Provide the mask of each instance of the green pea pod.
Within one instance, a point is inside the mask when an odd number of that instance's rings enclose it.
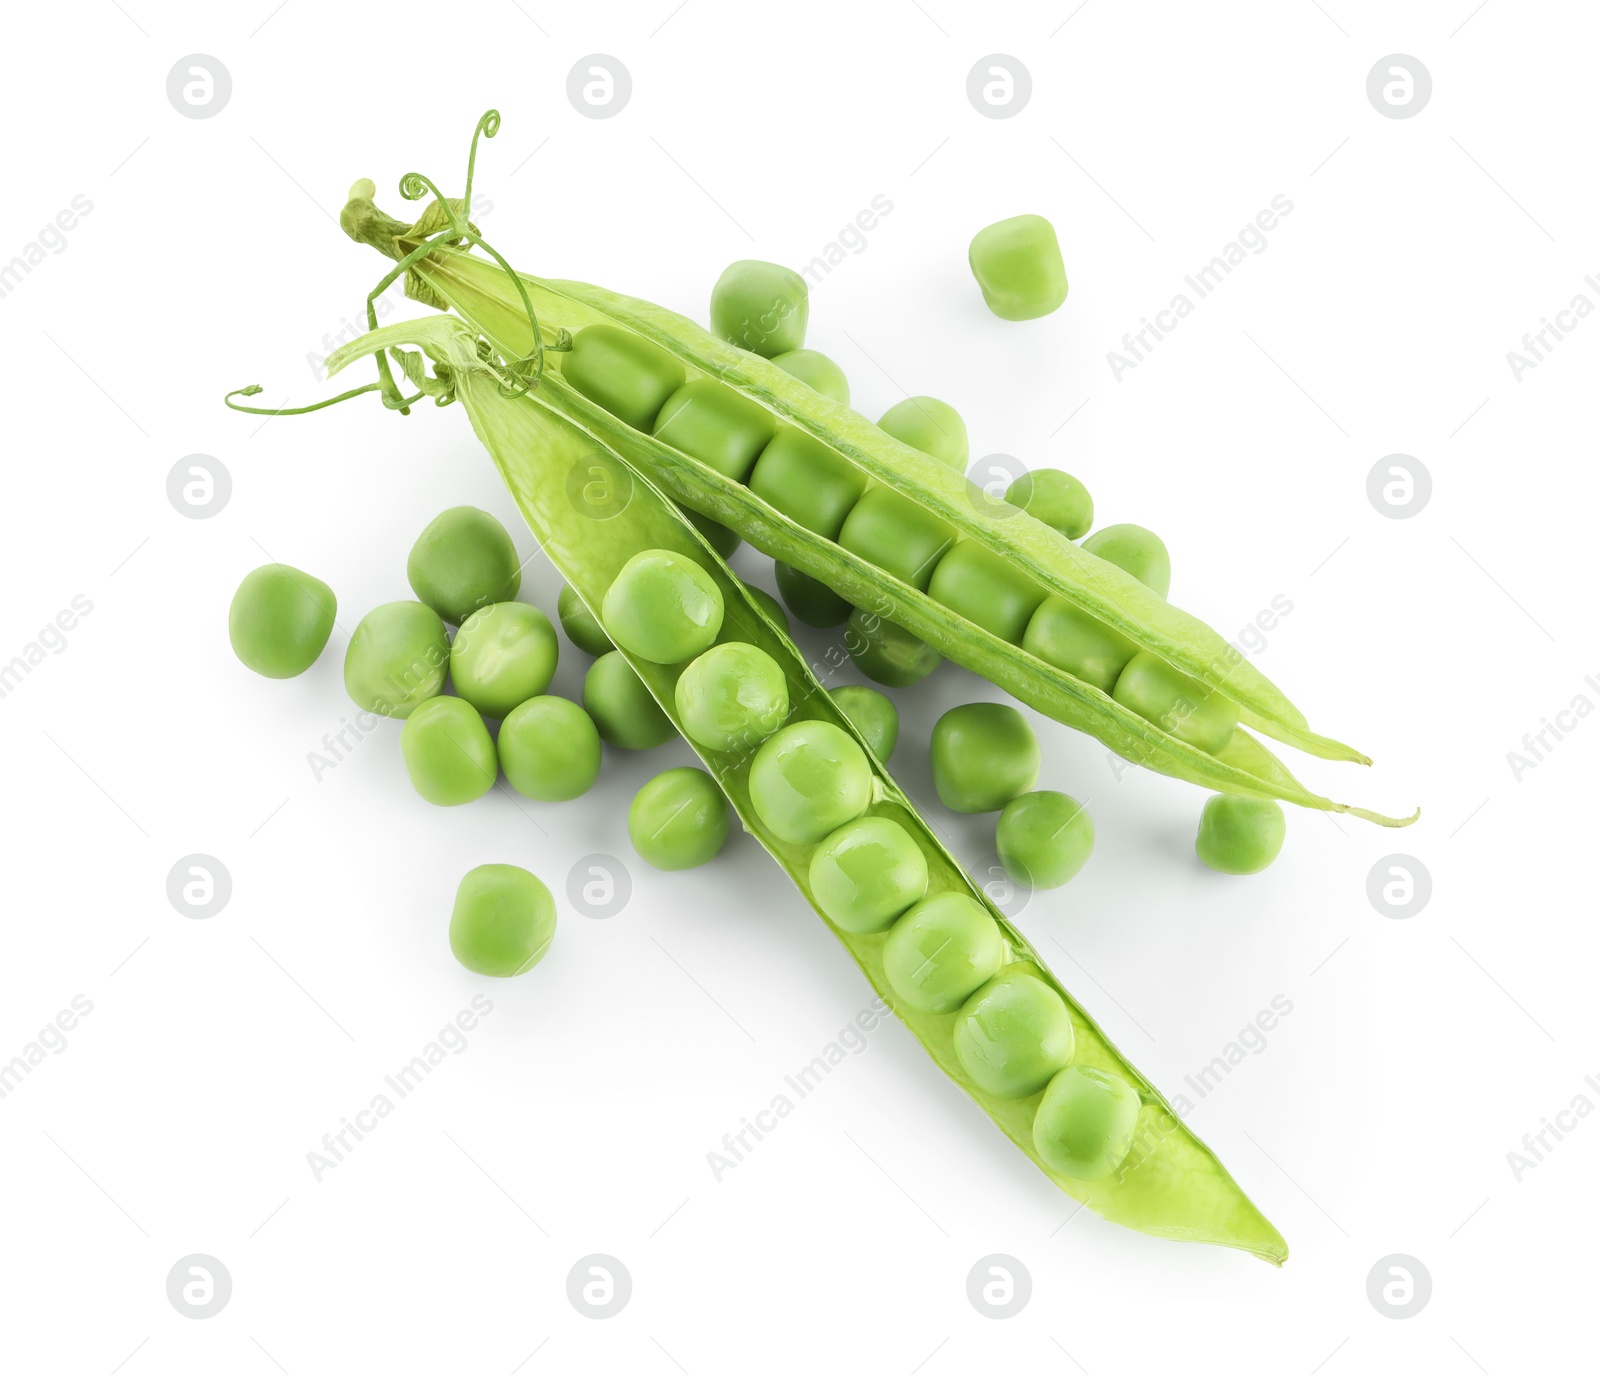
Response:
[[[509,357],[523,357],[536,343],[523,295],[547,331],[554,326],[571,333],[596,324],[621,326],[675,357],[689,375],[713,378],[815,439],[868,479],[892,488],[1029,575],[1035,582],[1239,705],[1241,723],[1319,757],[1370,764],[1358,751],[1310,731],[1302,714],[1235,646],[1113,565],[1094,557],[1025,513],[989,495],[938,460],[902,444],[847,407],[830,401],[767,360],[727,344],[672,311],[586,284],[517,275],[451,244],[438,244],[409,266],[407,291],[419,300],[453,309]],[[589,429],[632,468],[684,505],[733,530],[753,546],[816,579],[851,603],[891,621],[1048,716],[1088,733],[1136,764],[1221,792],[1278,799],[1396,827],[1414,822],[1341,803],[1307,790],[1254,738],[1239,730],[1239,744],[1214,755],[1188,744],[1089,685],[944,606],[919,589],[781,514],[749,487],[620,420],[570,386],[549,366],[533,394],[537,403]],[[409,229],[377,210],[366,195],[353,195],[340,220],[348,234],[401,260],[422,246],[437,216]],[[559,352],[544,355],[559,368]]]
[[[843,729],[865,749],[874,772],[872,815],[892,818],[911,836],[926,860],[930,894],[961,892],[980,902],[1000,926],[1012,960],[1028,965],[1066,1001],[1077,1037],[1073,1063],[1117,1074],[1138,1090],[1140,1105],[1134,1148],[1116,1175],[1090,1183],[1049,1168],[1035,1149],[1031,1124],[1041,1095],[1008,1101],[982,1091],[966,1074],[955,1054],[952,1033],[955,1015],[921,1013],[898,1002],[884,971],[884,934],[857,935],[832,927],[872,984],[934,1059],[1060,1188],[1109,1220],[1156,1236],[1234,1246],[1279,1264],[1288,1256],[1285,1241],[1153,1086],[1118,1051],[1048,970],[1035,951],[953,859],[808,667],[802,653],[663,493],[620,461],[601,435],[536,399],[537,393],[517,394],[505,371],[480,354],[474,331],[451,315],[380,328],[339,350],[327,360],[331,373],[378,350],[420,345],[447,378],[542,548],[585,604],[595,610],[621,567],[640,549],[666,549],[696,561],[716,582],[726,605],[720,640],[748,642],[773,657],[787,676],[792,721],[823,720]],[[748,778],[754,752],[697,751],[749,831],[765,846],[815,908],[808,863],[814,847],[785,843],[764,826],[751,805]],[[676,725],[675,684],[681,669],[630,657],[631,664]]]

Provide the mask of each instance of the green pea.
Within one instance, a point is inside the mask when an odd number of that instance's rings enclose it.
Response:
[[[1071,1060],[1076,1039],[1070,1014],[1060,994],[1024,966],[1014,965],[999,973],[969,998],[958,1014],[952,1030],[955,1054],[963,1069],[980,1089],[1004,1099],[1025,1098],[1041,1090]]]
[[[655,437],[736,481],[744,482],[760,453],[774,436],[775,424],[769,412],[723,384],[707,379],[693,379],[678,389],[664,403],[654,423]]]
[[[1042,588],[995,553],[972,540],[962,540],[938,561],[927,590],[931,598],[1011,644],[1020,644],[1029,620],[1046,596]]]
[[[576,333],[570,350],[560,357],[561,378],[570,386],[636,430],[648,433],[664,403],[685,381],[685,368],[671,355],[631,331],[611,325],[590,325]]]
[[[803,527],[835,541],[848,513],[866,491],[867,479],[837,453],[819,441],[797,429],[784,426],[758,458],[749,483],[751,490],[781,513]]]
[[[608,633],[621,649],[656,664],[675,664],[693,658],[713,644],[722,624],[724,609],[722,594],[708,573],[690,558],[659,548],[635,554],[621,569],[602,600],[601,618]]]
[[[1103,527],[1085,540],[1081,546],[1084,550],[1118,566],[1163,598],[1168,595],[1171,579],[1170,557],[1164,542],[1151,531],[1133,524],[1121,524]]]
[[[1269,866],[1279,855],[1285,836],[1285,818],[1281,806],[1273,800],[1220,794],[1209,798],[1203,810],[1195,844],[1196,854],[1206,866],[1220,873],[1242,875],[1257,873]]]
[[[965,472],[969,455],[968,437],[965,424],[958,412],[946,403],[933,397],[913,396],[895,404],[879,418],[878,427],[903,443],[935,458],[958,472]]]
[[[586,674],[583,691],[583,707],[592,719],[602,739],[613,746],[628,749],[647,749],[657,747],[677,733],[670,719],[620,651],[614,651],[596,659]]]
[[[804,341],[809,312],[808,289],[803,276],[786,267],[758,260],[742,260],[732,263],[719,278],[712,291],[710,313],[712,332],[729,342],[767,358],[799,349]]]
[[[1070,539],[1080,539],[1092,527],[1094,510],[1092,498],[1081,481],[1068,473],[1054,469],[1042,469],[1023,474],[1008,487],[1004,499]]]
[[[899,725],[898,712],[893,702],[884,694],[862,685],[844,685],[827,690],[830,697],[866,740],[878,761],[887,764],[897,744]]]
[[[903,911],[921,899],[927,887],[928,874],[925,856],[902,825],[889,818],[868,816],[847,823],[827,837],[814,853],[809,866],[809,881],[815,900],[826,916],[841,928],[858,935],[885,931]]]
[[[406,718],[417,705],[439,693],[445,684],[451,645],[443,622],[433,610],[419,602],[401,601],[383,604],[367,614],[357,626],[346,652],[343,675],[347,692],[357,706],[380,715]]]
[[[415,595],[449,624],[459,625],[479,607],[516,598],[520,585],[520,561],[510,536],[494,515],[468,505],[445,510],[426,527],[412,548],[407,565],[407,578]]]
[[[787,635],[790,628],[788,618],[782,606],[776,597],[757,586],[747,584],[745,590],[749,595],[773,622],[778,627]]]
[[[1014,880],[1037,889],[1051,889],[1064,885],[1082,869],[1094,847],[1093,821],[1080,802],[1061,792],[1043,790],[1020,794],[1004,806],[997,824],[996,847],[1005,872]]]
[[[601,762],[601,740],[594,722],[585,709],[562,697],[536,696],[513,708],[501,724],[497,742],[499,761],[512,788],[533,800],[556,802],[570,800],[585,794],[598,778]]]
[[[946,806],[963,814],[996,811],[1035,785],[1042,755],[1034,731],[1018,710],[1005,704],[983,702],[961,705],[946,712],[934,726],[931,743],[932,778],[939,796]]]
[[[1228,744],[1240,716],[1237,704],[1170,665],[1151,652],[1137,652],[1120,674],[1112,694],[1116,701],[1180,739],[1213,755]]]
[[[929,675],[941,663],[941,656],[926,643],[886,618],[858,609],[851,613],[845,635],[845,647],[861,672],[874,681],[890,687],[901,688],[913,685]]]
[[[264,676],[281,679],[299,675],[314,663],[326,645],[334,625],[337,605],[335,595],[325,582],[285,564],[268,564],[251,571],[241,582],[230,604],[228,627],[230,644],[243,665]]]
[[[913,501],[886,487],[878,486],[870,489],[850,511],[840,532],[838,542],[843,547],[919,590],[926,590],[939,561],[955,542],[955,532],[943,521]]]
[[[1122,670],[1137,651],[1137,646],[1107,625],[1058,597],[1049,596],[1040,606],[1029,622],[1021,644],[1027,652],[1097,688],[1102,692],[1111,693]]]
[[[999,972],[1007,951],[1000,929],[988,911],[968,894],[951,891],[924,900],[903,915],[889,932],[882,951],[884,973],[896,998],[915,1010],[930,1013],[954,1013],[971,994]]]
[[[556,928],[556,907],[547,886],[527,870],[508,864],[483,864],[467,872],[458,888],[449,928],[450,947],[458,961],[471,972],[506,978],[524,973],[545,957]]]
[[[778,839],[794,845],[814,845],[864,812],[872,800],[874,777],[864,752],[842,729],[828,722],[804,721],[784,727],[760,746],[747,777],[751,802],[759,818]]]
[[[636,795],[628,811],[628,830],[636,852],[656,869],[672,871],[697,867],[710,861],[721,850],[729,831],[729,807],[721,790],[707,773],[691,766],[669,769],[646,783]]]
[[[1047,315],[1060,307],[1068,295],[1068,284],[1056,232],[1048,219],[1027,213],[991,224],[977,233],[969,246],[969,265],[991,311],[1004,320],[1027,320]]]
[[[564,585],[558,597],[558,615],[565,633],[580,650],[594,657],[610,653],[615,647],[593,614],[570,585]]]
[[[1136,1089],[1120,1077],[1089,1066],[1068,1066],[1051,1078],[1036,1112],[1033,1127],[1034,1148],[1050,1168],[1073,1179],[1102,1180],[1116,1172],[1131,1151],[1141,1099]]]
[[[850,393],[848,381],[843,371],[835,361],[818,351],[801,348],[778,354],[770,359],[774,364],[806,384],[818,393],[844,405],[849,405]]]
[[[775,562],[775,578],[778,589],[788,607],[803,624],[818,628],[829,628],[844,623],[850,615],[852,609],[849,603],[820,581],[782,562]]]
[[[744,642],[731,641],[713,647],[693,661],[681,674],[675,687],[675,703],[684,734],[695,744],[716,751],[749,751],[780,727],[789,711],[787,680],[778,663],[762,649]]]
[[[495,746],[481,716],[473,706],[457,696],[436,696],[418,705],[407,718],[401,733],[401,749],[412,784],[422,798],[439,806],[461,805],[479,798],[494,786],[498,771]]]
[[[490,718],[501,719],[517,704],[546,692],[557,665],[559,646],[553,626],[542,610],[521,602],[500,602],[481,608],[462,623],[450,650],[450,678],[458,695]]]
[[[742,542],[741,536],[731,529],[698,512],[681,507],[684,515],[719,556],[726,561]]]

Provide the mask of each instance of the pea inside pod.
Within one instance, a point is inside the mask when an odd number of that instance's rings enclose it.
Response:
[[[879,419],[878,427],[907,445],[931,456],[958,472],[965,472],[969,454],[968,432],[964,421],[954,407],[936,398],[925,396],[911,396],[890,407]]]

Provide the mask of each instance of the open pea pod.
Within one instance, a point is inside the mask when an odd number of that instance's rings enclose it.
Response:
[[[1109,1220],[1156,1236],[1234,1246],[1280,1264],[1288,1255],[1285,1241],[1157,1091],[1118,1051],[1055,978],[1025,939],[957,864],[811,672],[802,654],[663,493],[621,462],[599,434],[527,394],[518,394],[514,379],[482,349],[474,331],[451,315],[381,328],[342,348],[328,360],[331,372],[379,350],[419,347],[432,359],[450,397],[463,406],[542,548],[591,611],[598,612],[607,589],[628,558],[644,549],[667,549],[698,562],[717,584],[726,605],[720,641],[740,640],[766,651],[785,671],[791,704],[789,721],[824,720],[847,732],[862,748],[874,771],[872,815],[890,817],[909,834],[927,862],[929,895],[957,891],[980,902],[999,926],[1011,961],[1023,965],[1062,996],[1077,1039],[1072,1063],[1118,1075],[1137,1090],[1141,1102],[1132,1150],[1113,1177],[1088,1183],[1047,1167],[1035,1149],[1031,1126],[1041,1095],[1011,1101],[988,1094],[968,1077],[955,1054],[952,1036],[955,1014],[933,1015],[902,1005],[885,977],[884,934],[857,936],[828,923],[879,993],[938,1063],[1060,1188]],[[785,843],[764,826],[751,804],[748,782],[752,754],[697,750],[742,820],[822,915],[807,881],[812,847]],[[629,661],[676,725],[674,688],[682,666],[659,666],[629,655]]]
[[[449,242],[423,247],[441,221],[436,205],[410,228],[377,210],[361,183],[340,218],[348,234],[402,260],[411,255],[406,290],[417,299],[458,313],[508,357],[528,356],[542,339],[602,324],[625,328],[678,360],[689,378],[710,378],[819,442],[869,482],[890,488],[1016,567],[1043,588],[1238,705],[1242,724],[1323,758],[1369,763],[1358,751],[1310,731],[1303,716],[1233,645],[1114,565],[1095,557],[1025,513],[989,496],[939,461],[894,439],[848,407],[829,400],[763,358],[725,343],[673,311],[586,284],[521,275]],[[1255,738],[1242,729],[1215,754],[1179,738],[1109,695],[936,601],[932,596],[783,514],[748,486],[618,418],[561,379],[562,352],[550,350],[535,402],[589,429],[632,468],[685,506],[727,526],[756,548],[814,577],[853,604],[893,622],[1053,719],[1087,732],[1135,763],[1217,791],[1277,799],[1395,827],[1412,822],[1334,801],[1307,789]]]

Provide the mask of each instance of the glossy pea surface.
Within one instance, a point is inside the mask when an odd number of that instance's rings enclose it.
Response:
[[[1112,694],[1116,701],[1180,739],[1213,755],[1227,744],[1240,718],[1237,704],[1166,663],[1156,655],[1141,650],[1122,670]]]
[[[974,991],[989,981],[1001,968],[1005,955],[1004,941],[998,925],[983,905],[964,892],[945,892],[922,901],[905,913],[891,928],[883,949],[884,972],[896,997],[914,1009],[932,1014],[956,1011]]]
[[[882,617],[858,609],[849,616],[844,645],[859,670],[873,681],[896,689],[911,686],[929,675],[941,662],[941,656],[930,646],[898,625]]]
[[[792,269],[760,260],[742,260],[730,264],[713,287],[710,306],[711,330],[722,339],[767,358],[800,349],[804,342],[809,312],[808,288],[803,277]]]
[[[850,391],[846,375],[835,361],[818,351],[801,348],[778,354],[771,358],[772,363],[805,383],[818,393],[842,404],[849,405]]]
[[[621,569],[604,596],[600,620],[617,646],[653,663],[670,664],[689,660],[711,646],[721,627],[724,610],[722,594],[716,584],[700,565],[683,555],[660,549],[636,553]]]
[[[912,396],[889,408],[877,421],[879,428],[909,446],[933,457],[958,472],[965,472],[969,455],[969,444],[966,426],[958,412],[947,403],[929,396]]]
[[[520,562],[508,532],[492,514],[468,505],[445,510],[425,528],[408,555],[407,577],[414,594],[449,624],[458,625],[482,606],[514,599],[520,587]]]
[[[761,451],[776,433],[772,416],[762,407],[720,383],[707,379],[695,379],[684,384],[665,401],[653,425],[656,437],[736,481],[744,482]]]
[[[1037,737],[1028,722],[1015,708],[999,703],[973,703],[955,707],[941,716],[934,728],[930,750],[933,780],[941,801],[953,810],[966,813],[997,811],[1036,783],[1041,757]]]
[[[1049,1167],[1069,1177],[1084,1180],[1105,1179],[1112,1175],[1128,1156],[1132,1146],[1141,1101],[1137,1089],[1118,1076],[1090,1066],[1068,1066],[1051,1078],[1038,1107],[1032,1128],[1036,1151]]]
[[[820,581],[782,562],[775,562],[774,572],[778,590],[785,604],[802,623],[817,628],[829,628],[842,624],[849,618],[852,609],[849,603]]]
[[[311,666],[326,646],[335,621],[337,605],[334,593],[323,581],[285,564],[268,564],[251,571],[241,582],[230,604],[228,627],[231,647],[241,662],[256,673],[278,679],[296,676]]]
[[[595,658],[612,651],[615,647],[593,614],[570,585],[564,585],[558,597],[558,617],[567,636],[581,650]]]
[[[1049,596],[1030,618],[1021,645],[1026,651],[1108,694],[1112,691],[1121,672],[1137,651],[1137,647],[1119,632],[1058,597]]]
[[[828,722],[804,721],[782,728],[759,748],[747,777],[751,802],[759,818],[780,840],[797,845],[814,845],[865,811],[871,801],[873,777],[867,758],[857,743],[840,728]]]
[[[844,930],[860,935],[886,930],[898,916],[923,896],[929,878],[924,854],[904,828],[891,818],[868,816],[847,823],[828,836],[814,852],[809,867],[809,882],[817,902],[827,917]]]
[[[577,704],[555,695],[536,696],[517,705],[502,721],[497,740],[498,761],[513,789],[534,800],[555,802],[571,800],[589,791],[599,775],[602,754],[600,735],[590,715]]]
[[[789,711],[788,683],[779,664],[761,648],[747,643],[731,641],[713,647],[697,658],[680,674],[675,689],[675,705],[684,732],[693,743],[715,751],[749,751],[781,727]]]
[[[783,427],[755,463],[749,486],[754,493],[797,524],[829,539],[836,539],[848,513],[865,492],[867,479],[838,454],[818,440],[792,427]]]
[[[1273,800],[1220,794],[1209,798],[1203,810],[1195,844],[1196,854],[1206,866],[1220,873],[1243,875],[1260,872],[1270,865],[1280,853],[1285,836],[1286,824],[1282,807]]]
[[[522,602],[500,602],[479,609],[463,622],[451,646],[450,677],[457,694],[489,718],[501,719],[518,704],[545,692],[554,674],[560,649],[554,628],[544,611]]]
[[[1039,1091],[1072,1059],[1075,1037],[1069,1011],[1059,994],[1041,979],[1017,965],[1000,972],[966,1001],[957,1016],[952,1032],[956,1056],[969,1077],[985,1091],[1005,1099],[1023,1098]]]
[[[1066,884],[1082,869],[1094,846],[1094,825],[1086,809],[1076,799],[1056,791],[1042,790],[1020,794],[1004,805],[997,823],[996,848],[1005,871],[1012,879],[1038,889],[1052,889]]]
[[[479,798],[492,788],[499,772],[495,746],[481,715],[466,700],[451,696],[436,696],[420,704],[407,718],[401,733],[401,750],[413,787],[425,800],[440,806],[460,805]]]
[[[885,765],[894,752],[898,737],[899,723],[898,709],[886,695],[863,685],[851,684],[829,689],[829,695],[866,740],[873,753]]]
[[[919,590],[926,590],[941,557],[955,544],[955,532],[944,522],[908,498],[882,485],[870,489],[850,511],[839,534],[839,545]]]
[[[973,540],[961,541],[938,561],[927,589],[931,598],[1011,644],[1020,644],[1031,616],[1045,598],[1043,589],[996,554]]]
[[[670,719],[620,651],[613,651],[596,659],[586,674],[583,691],[583,706],[605,742],[624,749],[647,749],[656,747],[674,736],[677,732]]]
[[[1118,524],[1101,528],[1082,542],[1084,550],[1118,566],[1163,598],[1170,590],[1171,574],[1170,556],[1164,543],[1155,533],[1135,524]]]
[[[542,960],[552,940],[556,925],[555,903],[547,887],[529,871],[509,864],[485,864],[468,871],[458,887],[449,927],[449,943],[457,960],[471,972],[505,978],[523,973]]]
[[[628,834],[637,853],[655,868],[670,871],[697,867],[708,862],[720,851],[729,831],[729,807],[721,790],[709,775],[699,768],[681,767],[665,771],[642,786],[628,809]]]
[[[1054,311],[1067,299],[1068,283],[1057,236],[1051,222],[1040,215],[1026,214],[999,221],[977,232],[969,247],[969,266],[991,311],[1002,319],[1017,321],[1041,317]]]
[[[684,367],[672,356],[631,331],[609,325],[594,324],[579,331],[560,363],[561,376],[570,386],[636,430],[648,433],[666,399],[685,383]]]
[[[419,602],[401,601],[380,605],[362,618],[351,638],[343,665],[346,690],[357,706],[377,714],[405,718],[418,704],[438,694],[445,684],[451,647],[443,621],[431,608]]]
[[[1092,497],[1079,479],[1061,470],[1041,469],[1022,475],[1008,487],[1004,499],[1070,539],[1079,539],[1092,527],[1094,509]]]

